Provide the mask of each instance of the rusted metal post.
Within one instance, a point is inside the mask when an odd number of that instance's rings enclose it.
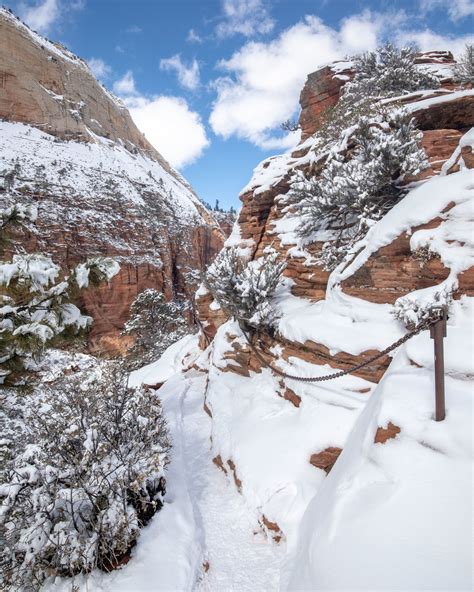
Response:
[[[444,306],[440,313],[439,319],[430,327],[430,336],[434,341],[434,361],[435,383],[435,421],[443,421],[445,418],[445,394],[444,357],[443,340],[447,333],[447,310]]]

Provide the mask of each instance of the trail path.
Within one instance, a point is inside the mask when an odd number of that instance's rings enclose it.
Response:
[[[258,529],[257,516],[248,508],[232,482],[213,464],[210,446],[211,420],[203,411],[205,377],[196,371],[186,376],[179,374],[169,380],[159,391],[168,421],[173,443],[172,457],[168,470],[168,489],[165,506],[144,530],[130,562],[120,570],[109,574],[93,573],[86,579],[79,578],[74,582],[82,592],[150,592],[160,591],[231,592],[264,592],[277,591],[279,586],[279,565],[284,553],[284,546],[268,540]],[[62,592],[71,591],[71,580],[61,580],[47,589]],[[209,566],[207,573],[203,570],[206,562]]]
[[[267,540],[262,533],[254,534],[257,524],[256,520],[235,487],[213,463],[210,447],[211,419],[203,412],[203,399],[205,387],[205,377],[197,373],[188,377],[178,376],[170,380],[160,391],[165,410],[169,418],[174,444],[174,455],[169,470],[169,504],[166,509],[169,514],[177,513],[173,518],[188,532],[190,546],[186,549],[184,545],[180,550],[183,555],[179,565],[187,565],[189,572],[186,589],[217,592],[260,592],[278,590],[279,563],[284,549]],[[175,573],[176,583],[182,582],[182,574]],[[206,561],[210,566],[206,574],[202,566]],[[180,524],[179,513],[184,517],[184,523]],[[194,525],[188,523],[192,518]]]

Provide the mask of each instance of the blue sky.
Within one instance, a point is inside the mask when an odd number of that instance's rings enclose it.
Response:
[[[285,135],[280,128],[281,121],[298,116],[298,97],[307,74],[328,61],[370,49],[388,39],[402,43],[417,43],[421,49],[448,49],[459,52],[472,34],[474,6],[472,0],[357,1],[332,0],[22,0],[5,3],[35,29],[55,40],[59,40],[89,62],[96,75],[128,105],[137,124],[151,141],[189,180],[201,198],[213,204],[217,198],[224,207],[239,206],[238,193],[248,181],[255,166],[266,156],[284,151],[297,141],[296,135]]]

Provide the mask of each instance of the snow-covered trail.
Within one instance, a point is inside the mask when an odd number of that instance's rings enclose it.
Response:
[[[201,591],[221,591],[250,592],[279,590],[279,565],[284,551],[283,546],[268,540],[262,533],[257,531],[257,518],[249,509],[235,487],[212,462],[210,447],[211,420],[203,411],[204,382],[202,378],[189,380],[190,385],[184,398],[182,411],[185,469],[192,500],[203,535],[202,546],[204,554],[203,559],[209,563],[209,569],[196,588]]]
[[[170,570],[166,579],[170,589],[221,592],[249,592],[279,590],[279,566],[284,549],[264,537],[262,533],[254,534],[258,522],[234,486],[212,462],[212,456],[210,448],[211,419],[202,411],[206,377],[196,371],[186,375],[178,375],[167,382],[159,391],[169,420],[174,443],[174,452],[169,471],[168,480],[170,487],[166,509],[170,519],[178,521],[180,514],[186,521],[179,524],[188,534],[180,540],[188,540],[190,546],[182,545],[179,550],[182,556],[178,557],[174,548],[172,561],[179,568]],[[150,590],[162,590],[158,568],[153,570],[158,573]],[[166,544],[170,544],[174,537],[169,529]],[[160,534],[158,525],[158,538],[164,538],[166,533]],[[205,564],[209,566],[207,573],[203,570]],[[184,570],[189,572],[188,577],[184,578]]]
[[[177,374],[167,381],[159,391],[168,421],[173,443],[172,456],[167,475],[168,490],[164,507],[144,530],[128,564],[121,569],[109,574],[95,572],[86,577],[75,578],[74,583],[81,592],[189,592],[267,592],[279,590],[280,565],[285,549],[283,544],[278,545],[258,531],[257,517],[247,506],[231,481],[213,464],[210,446],[211,420],[204,412],[203,405],[206,378],[202,373],[192,371],[185,374]],[[64,592],[71,590],[72,580],[61,579],[46,586],[47,591]],[[205,565],[209,566],[206,574]]]

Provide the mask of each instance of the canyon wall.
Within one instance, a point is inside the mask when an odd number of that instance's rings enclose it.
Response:
[[[35,33],[5,9],[0,9],[0,205],[18,202],[33,203],[38,207],[38,221],[25,232],[21,247],[51,253],[56,261],[66,267],[96,255],[112,256],[120,262],[121,270],[111,283],[83,296],[84,309],[95,319],[90,341],[93,351],[121,352],[128,343],[120,331],[129,313],[130,304],[139,292],[150,287],[163,291],[168,298],[192,300],[199,273],[222,246],[225,234],[220,225],[206,209],[183,177],[173,169],[135,126],[125,105],[96,80],[85,62],[62,46],[51,42]]]
[[[292,281],[291,294],[312,302],[325,300],[328,288],[329,272],[315,262],[321,251],[323,242],[315,242],[305,247],[305,254],[300,256],[295,251],[294,233],[281,230],[289,207],[285,197],[292,186],[292,178],[296,171],[301,171],[309,178],[317,178],[325,162],[315,158],[312,137],[318,131],[322,114],[336,104],[345,81],[350,80],[353,75],[350,62],[336,62],[309,75],[300,97],[301,111],[299,120],[302,136],[300,144],[289,153],[267,159],[258,165],[249,184],[240,195],[242,205],[232,243],[252,253],[250,258],[259,258],[267,247],[275,248],[287,265],[284,275]],[[433,91],[416,92],[397,98],[397,104],[409,109],[423,135],[422,144],[429,161],[429,167],[416,177],[408,180],[412,184],[441,174],[450,174],[464,168],[474,168],[474,157],[471,138],[462,139],[474,124],[474,93],[470,88],[456,92],[452,76],[453,56],[450,52],[434,51],[420,54],[416,62],[440,74],[441,86]],[[343,293],[371,302],[392,304],[400,297],[413,291],[438,284],[448,277],[450,270],[435,256],[425,259],[410,249],[410,236],[419,230],[438,227],[449,213],[418,227],[411,228],[371,255],[367,262],[340,283]],[[311,363],[328,363],[336,368],[345,369],[360,362],[374,351],[368,351],[355,357],[343,351],[332,357],[324,345],[309,341],[295,346],[276,336],[276,340],[289,355],[296,355]],[[208,338],[212,338],[225,317],[222,312],[208,309],[212,299],[208,293],[196,301]],[[460,274],[458,287],[454,295],[455,300],[463,294],[474,295],[474,269],[469,269]],[[387,357],[358,373],[364,377],[379,381],[391,359]]]

